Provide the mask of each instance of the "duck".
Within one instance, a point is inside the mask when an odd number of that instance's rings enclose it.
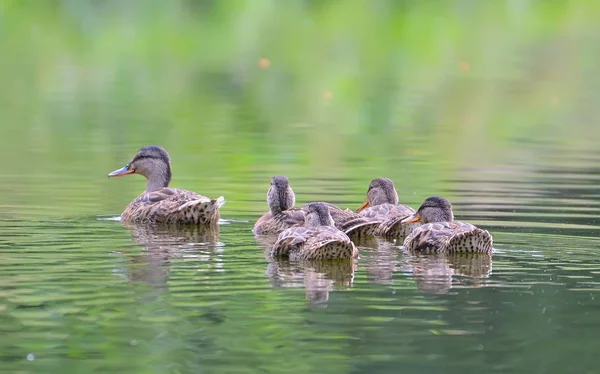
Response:
[[[187,190],[168,187],[172,176],[170,156],[164,148],[159,146],[145,146],[137,151],[133,159],[122,168],[108,174],[108,178],[119,177],[138,173],[147,179],[147,185],[145,191],[131,202],[125,209],[121,215],[121,222],[127,224],[153,223],[158,224],[188,224],[216,226],[220,215],[219,210],[226,202],[223,196],[213,199],[201,195]]]
[[[360,215],[379,224],[374,233],[376,236],[393,237],[402,240],[409,235],[414,228],[420,226],[417,224],[402,224],[401,221],[405,218],[412,215],[416,212],[415,209],[407,205],[399,204],[399,199],[397,191],[392,180],[388,178],[375,178],[370,182],[365,201],[356,211]]]
[[[350,259],[358,257],[358,251],[355,245],[345,233],[336,227],[329,208],[325,203],[308,203],[306,209],[306,217],[302,226],[291,227],[281,232],[270,253],[272,257],[287,257],[291,260],[327,260]]]
[[[467,222],[454,221],[454,216],[451,203],[447,199],[437,196],[426,198],[417,211],[412,215],[403,219],[402,223],[407,224],[419,221],[422,225],[414,229],[405,239],[403,244],[404,248],[410,251],[438,253],[455,253],[459,252],[470,253],[491,253],[493,249],[493,240],[491,234],[486,230],[481,229]]]
[[[262,215],[255,223],[253,230],[254,235],[277,235],[289,227],[303,226],[308,209],[309,203],[295,208],[295,195],[288,178],[282,175],[277,175],[272,178],[270,186],[267,193],[267,202],[269,207],[269,211]],[[362,237],[372,235],[377,226],[377,224],[348,209],[342,209],[333,204],[322,202],[328,209],[336,227],[347,234],[356,237]]]

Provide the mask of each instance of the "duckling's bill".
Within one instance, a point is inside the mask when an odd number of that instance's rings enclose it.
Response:
[[[131,166],[131,164],[127,164],[127,165],[120,169],[114,171],[108,174],[108,177],[117,177],[126,175],[134,173],[135,171]]]
[[[418,223],[422,222],[418,212],[416,212],[416,213],[405,218],[400,222],[404,224],[416,223],[418,222]]]

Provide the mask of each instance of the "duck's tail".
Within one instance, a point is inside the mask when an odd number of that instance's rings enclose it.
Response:
[[[219,210],[226,202],[223,196],[213,200],[203,196],[201,198],[193,200],[181,205],[178,209],[179,211],[192,219],[194,223],[205,224],[217,224],[219,219]]]
[[[447,247],[447,252],[476,252],[491,253],[493,249],[493,240],[491,234],[486,230],[475,228],[472,230],[458,233],[449,240]]]

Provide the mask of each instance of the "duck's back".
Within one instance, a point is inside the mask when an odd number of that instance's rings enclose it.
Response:
[[[128,223],[153,223],[168,224],[172,223],[185,224],[217,224],[219,217],[219,209],[225,202],[223,198],[211,199],[191,191],[180,189],[166,187],[161,189],[149,192],[145,192],[139,196],[127,206],[121,217],[122,221]]]
[[[289,228],[298,226],[304,224],[306,213],[303,209],[293,208],[274,215],[269,211],[259,218],[256,222],[253,229],[254,234],[259,235],[277,235]]]
[[[418,224],[402,224],[401,221],[406,217],[415,213],[415,210],[411,207],[406,205],[387,203],[369,207],[361,211],[359,214],[373,221],[380,222],[373,234],[380,236],[391,237],[403,239],[411,233],[413,229],[419,226]]]
[[[441,222],[424,224],[414,229],[406,238],[404,242],[404,247],[410,250],[426,252],[485,252],[487,253],[492,251],[492,238],[488,231],[480,229],[469,223],[456,221],[454,222]]]
[[[406,205],[385,203],[380,205],[370,206],[359,212],[360,215],[367,218],[372,220],[377,221],[383,222],[392,218],[399,217],[405,217],[411,215],[415,213],[414,209]]]
[[[288,257],[291,259],[310,260],[343,259],[352,258],[356,257],[358,253],[356,248],[348,236],[335,227],[329,226],[307,227],[302,226],[289,228],[281,233],[270,254],[275,257]]]

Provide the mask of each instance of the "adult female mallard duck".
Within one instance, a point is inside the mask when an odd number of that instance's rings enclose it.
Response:
[[[116,177],[131,174],[140,174],[147,178],[147,185],[146,190],[127,206],[120,218],[123,223],[195,224],[210,225],[216,225],[219,218],[219,208],[224,205],[225,201],[223,197],[212,199],[190,191],[168,187],[172,176],[169,155],[161,146],[147,146],[140,149],[129,163],[122,168],[111,172],[107,177]]]
[[[399,197],[394,185],[393,181],[387,178],[376,178],[371,181],[367,193],[365,202],[356,210],[360,215],[367,218],[372,221],[380,223],[374,233],[375,235],[398,238],[403,240],[414,228],[418,227],[418,224],[402,224],[402,219],[414,214],[415,210],[411,206],[399,204]]]
[[[418,251],[437,252],[478,252],[491,253],[493,244],[492,237],[488,231],[480,229],[469,223],[454,221],[452,207],[449,201],[441,197],[429,197],[422,203],[417,212],[403,220],[402,223],[422,222],[423,224],[412,231],[404,241],[404,247],[409,250]]]
[[[275,235],[290,227],[299,226],[303,225],[308,209],[308,204],[298,207],[294,207],[295,203],[295,195],[290,185],[288,178],[284,176],[273,176],[267,195],[267,200],[270,210],[258,219],[254,227],[253,232],[257,235]],[[336,227],[345,233],[350,236],[363,236],[372,235],[378,224],[371,221],[355,213],[348,209],[343,210],[335,205],[327,203],[321,203],[328,207]]]
[[[354,258],[358,256],[357,248],[347,235],[343,232],[336,228],[328,206],[322,203],[309,203],[306,209],[307,213],[305,219],[304,225],[300,227],[291,227],[283,231],[278,237],[277,241],[270,252],[273,257],[288,257],[293,260],[324,260],[347,259]]]

